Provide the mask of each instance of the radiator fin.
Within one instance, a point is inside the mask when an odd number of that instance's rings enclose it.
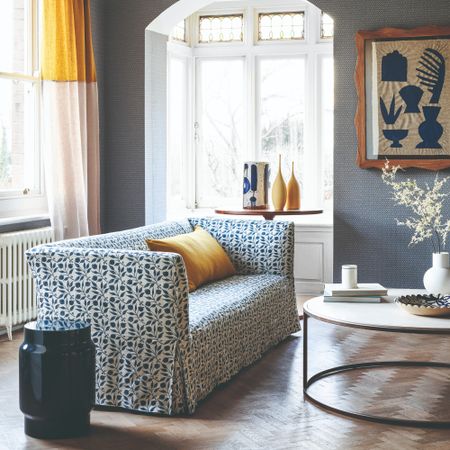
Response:
[[[23,323],[36,318],[36,298],[33,279],[26,260],[25,251],[37,245],[53,242],[54,238],[53,228],[49,227],[37,229],[0,234],[0,326],[6,327],[9,339],[12,339],[12,327]]]

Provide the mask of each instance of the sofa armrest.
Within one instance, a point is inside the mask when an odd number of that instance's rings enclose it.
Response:
[[[184,264],[181,256],[176,254],[114,249],[91,249],[53,245],[43,245],[27,251],[27,258],[36,282],[38,306],[38,318],[75,320],[82,319],[91,323],[92,338],[96,346],[97,404],[167,414],[182,411],[185,407],[186,392],[171,392],[175,376],[185,378],[184,367],[187,363],[189,340],[188,287]]]
[[[146,332],[145,322],[164,315],[169,321],[163,331],[173,337],[174,330],[186,332],[188,321],[188,295],[187,280],[183,261],[180,255],[169,253],[163,253],[114,249],[92,249],[45,245],[28,250],[26,255],[36,282],[39,316],[64,318],[68,319],[91,315],[82,319],[94,318],[92,311],[96,310],[121,316],[122,324],[111,322],[110,332],[117,325],[119,333],[141,334]],[[122,325],[124,321],[129,322],[126,331]]]
[[[264,273],[293,277],[294,233],[294,223],[285,221],[273,221],[230,219],[204,218],[190,218],[190,222],[193,226],[199,225],[210,232],[220,243],[230,257],[238,272],[243,274]]]

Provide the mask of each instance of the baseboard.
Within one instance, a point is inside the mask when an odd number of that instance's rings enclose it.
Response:
[[[19,324],[12,327],[12,333],[14,333],[16,331],[23,329],[24,325],[24,323],[20,324]],[[0,326],[0,336],[7,335],[7,331],[6,327],[2,326],[1,328]]]
[[[321,282],[313,282],[299,281],[295,281],[295,290],[297,295],[313,295],[318,296],[323,294],[324,286],[325,285]]]

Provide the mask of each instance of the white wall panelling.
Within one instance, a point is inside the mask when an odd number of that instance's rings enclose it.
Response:
[[[297,224],[295,234],[294,274],[296,291],[297,294],[319,294],[323,292],[323,284],[326,282],[332,282],[333,272],[333,225],[303,225]]]

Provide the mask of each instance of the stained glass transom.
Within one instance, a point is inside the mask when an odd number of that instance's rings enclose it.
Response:
[[[304,39],[304,12],[300,11],[296,12],[259,13],[258,34],[258,38],[260,41],[283,40],[299,40]]]
[[[333,38],[334,34],[334,22],[332,18],[327,14],[322,12],[321,17],[321,28],[320,35],[321,39],[329,39]]]
[[[186,21],[182,20],[174,27],[170,35],[170,39],[178,41],[185,42],[187,41],[186,30]]]
[[[200,16],[199,21],[199,43],[215,43],[224,42],[243,41],[243,35],[244,19],[243,14],[238,14],[234,15],[228,15]]]

